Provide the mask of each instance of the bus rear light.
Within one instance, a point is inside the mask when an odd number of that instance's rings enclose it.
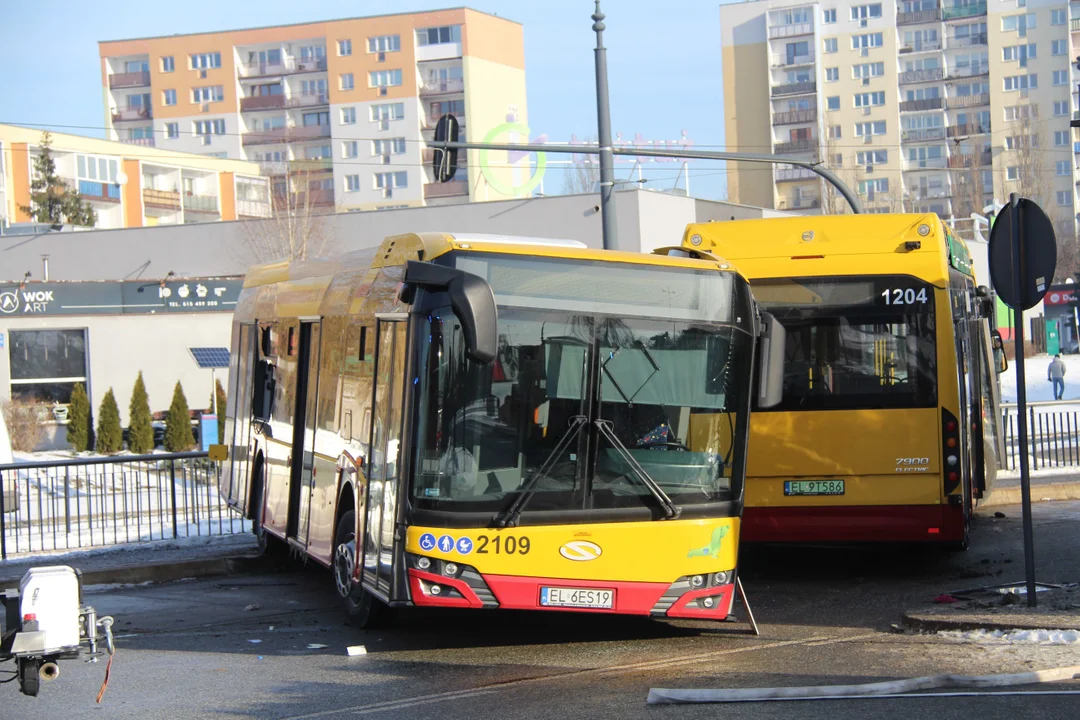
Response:
[[[951,466],[956,466],[958,463],[958,459],[956,455],[949,455],[946,459],[947,464]]]
[[[927,532],[929,533],[927,534],[935,535],[940,534],[940,528],[928,528]]]
[[[948,478],[950,482],[955,482],[959,479],[958,475],[959,474],[954,471],[948,473]]]
[[[955,432],[957,428],[957,423],[953,420],[948,420],[945,424],[946,431],[951,432]]]
[[[962,483],[962,475],[963,469],[960,465],[959,451],[960,447],[960,437],[959,433],[960,425],[956,417],[946,409],[942,407],[942,447],[944,459],[943,478],[943,491],[946,496],[953,494]]]
[[[956,447],[957,443],[956,439],[954,438],[947,438],[946,443],[947,447],[954,448]]]

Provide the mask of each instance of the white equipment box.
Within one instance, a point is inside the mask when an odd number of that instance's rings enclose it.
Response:
[[[33,567],[26,573],[20,584],[20,608],[24,623],[32,618],[37,620],[38,630],[44,633],[44,641],[42,651],[46,653],[75,648],[80,645],[80,582],[75,570],[66,566]]]

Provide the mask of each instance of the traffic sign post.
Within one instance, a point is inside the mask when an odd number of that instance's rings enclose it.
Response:
[[[1056,269],[1056,242],[1053,226],[1046,214],[1036,203],[1012,193],[1008,204],[1001,210],[992,226],[988,249],[991,279],[995,290],[1004,303],[1014,310],[1014,329],[1018,425],[1027,602],[1030,608],[1037,604],[1030,491],[1030,471],[1029,467],[1023,311],[1039,304],[1049,288]]]

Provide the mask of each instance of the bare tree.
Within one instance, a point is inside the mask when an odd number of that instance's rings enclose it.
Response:
[[[241,232],[247,252],[255,262],[298,261],[322,256],[334,250],[337,243],[332,231],[324,216],[317,212],[312,191],[309,186],[307,172],[290,179],[284,190],[274,193],[274,216],[270,219],[245,221]]]
[[[599,161],[593,156],[584,156],[583,159],[578,160],[569,168],[563,179],[563,191],[567,194],[593,193],[597,191],[600,175]]]
[[[1002,186],[1019,192],[1022,196],[1032,200],[1044,208],[1050,208],[1053,197],[1053,173],[1049,172],[1046,162],[1046,145],[1043,130],[1038,121],[1030,115],[1008,123],[1007,135],[1011,144],[1003,153],[1003,161],[1000,166]]]

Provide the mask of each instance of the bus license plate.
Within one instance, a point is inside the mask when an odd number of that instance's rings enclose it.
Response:
[[[571,607],[605,609],[613,609],[614,599],[614,590],[608,589],[600,589],[549,587],[541,587],[540,605],[548,607]]]
[[[845,484],[843,480],[814,480],[810,481],[784,481],[784,496],[814,496],[843,495],[845,491]]]

